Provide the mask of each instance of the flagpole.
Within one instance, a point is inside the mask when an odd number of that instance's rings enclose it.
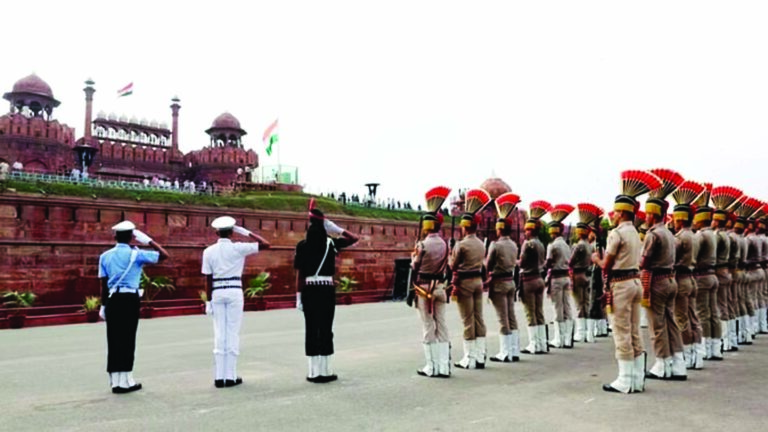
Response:
[[[282,178],[281,167],[280,147],[281,147],[280,139],[280,135],[279,126],[278,127],[278,147],[277,151],[278,165],[278,183],[280,183]]]

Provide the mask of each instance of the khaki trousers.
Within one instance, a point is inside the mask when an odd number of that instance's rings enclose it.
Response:
[[[689,345],[694,343],[694,333],[690,317],[690,308],[689,303],[692,291],[695,291],[695,283],[691,275],[681,275],[676,278],[678,289],[675,299],[675,319],[682,336],[683,345]]]
[[[739,304],[739,315],[742,316],[750,315],[750,305],[747,294],[748,290],[749,280],[749,275],[747,271],[741,269],[741,275],[737,289],[738,298]]]
[[[757,280],[757,270],[750,270],[746,272],[743,290],[747,313],[750,316],[754,316],[755,312],[756,304],[754,300],[754,293]]]
[[[589,314],[589,288],[590,280],[586,273],[580,272],[582,273],[574,273],[572,280],[572,291],[578,318],[587,318]]]
[[[702,338],[713,338],[716,319],[714,315],[713,306],[717,308],[717,297],[718,282],[716,276],[712,274],[710,275],[696,276],[696,282],[698,288],[696,302],[696,310],[702,329]],[[719,328],[719,320],[717,320],[717,325]]]
[[[697,312],[698,283],[697,283],[696,279],[691,276],[691,280],[693,281],[693,288],[690,295],[688,303],[689,307],[689,313],[688,313],[691,330],[693,337],[693,341],[697,343],[702,340],[702,327]]]
[[[528,324],[530,326],[544,325],[545,323],[543,311],[543,297],[545,286],[542,278],[539,277],[534,279],[526,281],[523,280],[522,297],[525,308]]]
[[[484,323],[482,307],[483,303],[483,292],[482,281],[480,277],[460,280],[457,288],[458,308],[463,324],[463,336],[464,340],[473,340],[478,337],[486,337],[486,328]]]
[[[756,271],[757,276],[758,280],[756,297],[757,299],[758,305],[757,307],[762,309],[766,307],[766,275],[765,271],[761,268]]]
[[[675,300],[677,293],[677,284],[674,278],[670,277],[657,277],[652,280],[651,285],[651,305],[649,309],[649,321],[651,332],[654,351],[656,358],[663,359],[670,357],[675,353],[683,352],[682,341],[682,336],[675,320]]]
[[[562,322],[572,319],[571,307],[569,299],[571,295],[570,292],[570,287],[571,283],[570,278],[566,276],[567,277],[559,277],[551,280],[551,289],[550,298],[553,303],[555,311],[555,321]]]
[[[445,317],[447,300],[446,294],[442,284],[433,289],[432,312],[428,312],[428,303],[426,299],[417,295],[416,302],[420,318],[421,318],[423,331],[423,344],[429,344],[439,342],[449,342],[449,336]],[[428,285],[419,285],[424,289],[428,289]]]
[[[640,304],[642,297],[642,289],[639,278],[619,282],[611,283],[611,288],[613,295],[613,312],[612,325],[615,348],[615,359],[623,361],[632,361],[643,352],[643,344],[640,335]]]
[[[719,268],[716,273],[718,281],[717,306],[718,315],[720,320],[725,320],[726,321],[731,319],[729,304],[731,287],[732,283],[732,278],[730,270],[726,268]]]
[[[511,334],[511,331],[518,329],[514,310],[515,284],[513,280],[509,279],[503,279],[501,280],[492,280],[489,291],[489,297],[496,311],[500,327],[500,333],[503,335]]]
[[[735,269],[731,269],[732,280],[729,288],[728,307],[730,319],[735,319],[743,314],[741,312],[739,291],[743,274],[742,270]]]

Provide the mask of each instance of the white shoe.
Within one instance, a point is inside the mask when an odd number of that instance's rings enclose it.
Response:
[[[431,377],[436,375],[435,358],[434,353],[435,343],[423,343],[422,345],[425,358],[425,366],[418,370],[417,369],[417,374],[422,376]]]
[[[435,344],[436,346],[437,358],[434,360],[437,367],[437,373],[439,377],[450,377],[451,373],[450,366],[450,346],[449,342],[439,342]]]
[[[722,349],[723,339],[711,339],[711,348],[712,360],[723,360]]]
[[[671,360],[671,374],[669,378],[672,380],[681,381],[687,380],[687,371],[685,362],[684,357],[682,352],[674,353],[674,354]]]
[[[588,334],[589,331],[587,322],[589,321],[584,318],[578,318],[575,323],[576,327],[575,329],[575,333],[573,338],[574,342],[583,342],[585,339],[585,334]],[[587,341],[589,339],[587,336]]]
[[[474,350],[475,367],[478,369],[484,369],[487,355],[486,338],[484,337],[477,337],[475,341]]]
[[[562,322],[555,322],[554,329],[554,336],[548,343],[550,347],[557,348],[562,348],[561,334],[561,330],[564,330]]]
[[[731,343],[731,349],[737,348],[738,344],[737,323],[738,322],[734,319],[729,321],[729,335]]]
[[[519,332],[518,330],[512,330],[510,335],[508,335],[509,339],[509,344],[511,360],[514,362],[519,360],[520,355]]]
[[[722,352],[726,352],[730,351],[730,344],[729,325],[730,321],[723,320],[721,323],[721,329],[722,339],[719,341],[722,345]]]
[[[631,392],[643,392],[645,384],[645,371],[646,353],[644,352],[634,359],[633,366],[632,381],[632,385]]]
[[[117,386],[124,388],[129,388],[130,386],[128,382],[128,373],[126,372],[120,372],[118,373],[119,377],[119,385]]]
[[[694,364],[695,357],[694,356],[693,345],[684,345],[684,350],[683,352],[685,363],[686,368],[689,369],[693,368]]]
[[[596,339],[595,337],[596,331],[596,321],[591,319],[586,319],[586,323],[585,340],[588,343],[594,343]]]
[[[110,382],[110,386],[113,388],[119,387],[120,381],[120,373],[112,372],[114,373],[109,373]]]
[[[706,348],[703,341],[694,345],[695,355],[694,365],[693,369],[699,370],[703,369],[704,359],[706,355]]]
[[[489,358],[490,361],[499,362],[507,362],[511,361],[511,350],[509,344],[510,341],[509,336],[511,335],[499,334],[499,353]]]
[[[530,354],[535,354],[538,350],[539,346],[538,341],[538,326],[528,326],[527,331],[528,329],[528,341],[529,339],[528,345],[524,348],[523,353]]]
[[[474,355],[475,340],[464,340],[463,343],[464,355],[460,361],[454,364],[454,366],[464,369],[474,369],[476,366]]]
[[[652,379],[665,379],[665,360],[660,358],[656,358],[654,364],[650,370],[646,373],[646,377]]]
[[[317,377],[320,375],[319,370],[319,356],[308,356],[308,372],[307,377],[312,379]]]
[[[538,325],[537,328],[538,342],[538,346],[537,353],[548,353],[547,338],[547,325]]]
[[[574,333],[575,321],[573,320],[566,320],[565,323],[563,337],[563,348],[573,348],[573,344],[574,342],[573,337]]]
[[[618,360],[618,366],[619,370],[618,377],[611,384],[603,385],[603,390],[610,392],[618,392],[628,394],[632,389],[635,360],[630,361]]]

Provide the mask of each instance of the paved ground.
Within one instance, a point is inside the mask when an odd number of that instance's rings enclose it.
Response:
[[[232,389],[215,389],[212,385],[212,327],[209,318],[198,316],[144,320],[140,324],[136,375],[145,387],[141,392],[119,396],[109,393],[105,368],[105,336],[103,323],[0,331],[0,430],[126,431],[307,430],[351,431],[372,430],[413,431],[437,430],[608,431],[756,430],[764,425],[768,356],[768,337],[718,363],[707,362],[705,371],[694,372],[686,383],[650,382],[645,394],[621,395],[604,393],[599,387],[616,376],[611,339],[598,339],[598,344],[580,344],[573,350],[557,350],[546,356],[525,356],[519,364],[492,364],[484,371],[456,371],[449,380],[420,378],[414,373],[421,361],[418,320],[414,312],[399,302],[338,307],[336,325],[338,382],[324,385],[308,384],[304,379],[306,363],[303,353],[303,321],[299,312],[291,310],[246,313],[242,335],[242,354],[239,368],[246,384]],[[459,356],[459,321],[455,307],[451,305],[449,317],[454,342],[453,357]],[[492,351],[497,347],[495,325],[488,341]],[[490,324],[494,319],[491,307],[485,313]]]

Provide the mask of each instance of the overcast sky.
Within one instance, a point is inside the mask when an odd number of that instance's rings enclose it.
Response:
[[[9,2],[3,5],[3,43],[0,88],[7,92],[16,80],[34,71],[50,84],[62,104],[54,114],[83,134],[83,81],[90,76],[96,83],[95,112],[103,110],[170,122],[170,98],[180,96],[181,149],[186,152],[207,145],[205,130],[219,113],[230,110],[248,132],[244,144],[258,152],[262,166],[278,163],[264,154],[260,135],[272,120],[280,118],[282,164],[299,166],[301,180],[311,192],[344,190],[361,193],[365,182],[381,182],[380,194],[420,201],[428,188],[441,183],[456,188],[477,186],[494,172],[523,197],[523,207],[535,199],[573,203],[588,200],[607,207],[618,192],[618,176],[621,169],[665,167],[679,170],[687,178],[741,187],[760,198],[768,200],[766,147],[768,132],[768,2],[649,2],[563,2],[337,1],[203,2],[131,1],[65,1]],[[134,95],[117,100],[116,90],[134,81]]]

